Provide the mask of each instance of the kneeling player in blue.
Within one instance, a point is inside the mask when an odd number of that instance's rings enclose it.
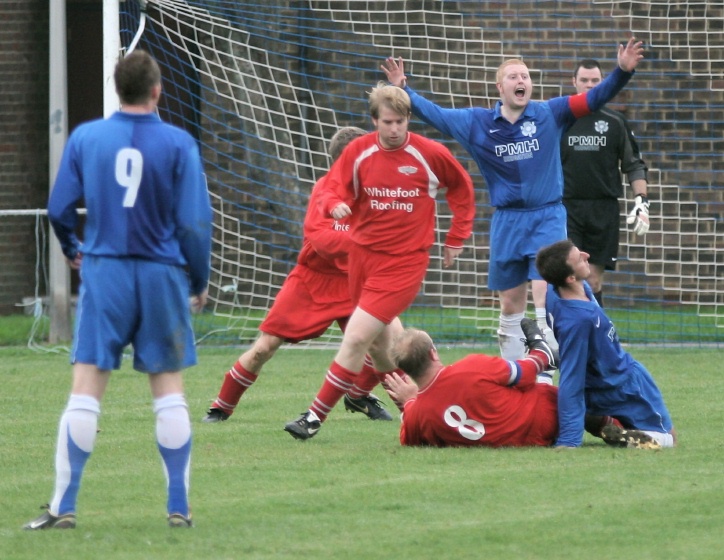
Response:
[[[677,441],[671,418],[659,389],[647,369],[622,348],[614,325],[597,302],[586,280],[590,273],[587,253],[581,251],[569,240],[563,240],[543,248],[537,254],[536,265],[541,275],[549,284],[546,299],[547,318],[559,345],[560,358],[559,405],[559,434],[556,445],[560,447],[577,447],[582,444],[586,414],[613,417],[626,429],[643,431],[663,447],[673,447]],[[627,443],[637,446],[633,441]]]
[[[57,443],[55,491],[45,513],[25,525],[27,530],[75,528],[76,504],[84,467],[94,447],[101,401],[113,369],[119,369],[124,346],[133,345],[133,368],[148,375],[156,422],[156,439],[166,477],[168,524],[172,527],[192,526],[188,497],[191,444],[191,429],[181,370],[197,363],[189,306],[189,295],[202,308],[206,300],[210,266],[211,208],[197,143],[189,133],[161,121],[155,110],[161,94],[161,75],[157,62],[143,51],[134,51],[118,63],[114,76],[122,108],[107,119],[79,125],[68,140],[48,206],[48,216],[71,268],[80,269],[81,281],[72,352],[73,382],[66,408],[61,417]],[[82,199],[88,210],[82,247],[75,234],[78,217],[76,207]]]

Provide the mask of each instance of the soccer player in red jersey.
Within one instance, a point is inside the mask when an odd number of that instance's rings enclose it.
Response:
[[[443,365],[429,334],[409,327],[396,337],[391,352],[394,363],[409,376],[406,380],[393,371],[387,380],[390,393],[399,401],[404,403],[400,439],[402,445],[443,447],[454,446],[516,447],[525,446],[553,446],[558,436],[558,387],[535,381],[542,370],[558,368],[559,357],[546,340],[541,330],[534,320],[525,317],[521,322],[524,346],[529,350],[526,357],[515,361],[482,354],[472,354],[448,366]],[[607,415],[585,413],[585,430],[612,446],[648,449],[657,449],[661,446],[642,430],[624,428],[619,420]]]
[[[381,83],[371,91],[369,99],[370,113],[376,130],[350,143],[328,173],[320,206],[321,211],[335,219],[349,218],[351,245],[349,256],[350,291],[355,308],[347,325],[340,348],[327,373],[324,384],[308,411],[284,426],[294,438],[305,440],[314,436],[333,407],[344,394],[342,387],[354,381],[362,369],[368,351],[378,372],[390,372],[396,369],[389,356],[390,337],[395,334],[394,320],[415,300],[427,270],[430,248],[433,244],[437,194],[443,190],[453,217],[445,242],[443,257],[444,266],[449,267],[462,251],[464,240],[470,237],[475,210],[473,186],[468,174],[444,145],[408,131],[411,101],[405,90]]]
[[[225,421],[232,415],[243,394],[257,379],[264,364],[269,361],[284,342],[295,343],[320,337],[335,321],[344,332],[349,317],[354,309],[349,293],[347,254],[350,245],[348,220],[337,220],[322,215],[318,209],[318,201],[324,177],[312,189],[303,228],[303,245],[297,259],[297,264],[287,277],[259,329],[260,333],[251,348],[244,352],[225,374],[221,389],[202,421],[209,423]],[[374,371],[368,359],[362,373],[355,381],[344,385],[345,407],[353,412],[362,412],[372,419],[387,420],[393,419],[380,403],[379,399],[368,392],[384,377]],[[332,137],[329,147],[330,156],[334,162],[349,142],[368,132],[358,127],[343,127]]]
[[[557,407],[557,387],[544,383],[536,383],[536,376],[549,367],[555,367],[555,358],[535,322],[530,319],[524,319],[528,324],[523,332],[539,336],[538,347],[533,343],[527,357],[514,361],[483,354],[472,354],[448,366],[442,363],[432,340],[425,331],[409,328],[396,338],[392,350],[393,360],[411,379],[405,380],[392,373],[388,379],[390,390],[405,404],[400,436],[402,445],[443,447],[450,446],[549,446],[554,443],[558,430]]]

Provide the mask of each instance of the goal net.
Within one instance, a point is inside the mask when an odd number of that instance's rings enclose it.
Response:
[[[692,76],[700,76],[709,79],[711,90],[724,90],[724,2],[708,0],[638,2],[594,0],[595,4],[613,4],[610,14],[614,17],[627,18],[630,29],[649,38],[650,45],[665,52],[671,60],[684,62]]]
[[[618,5],[657,3],[581,2],[350,1],[242,2],[218,0],[150,0],[143,13],[135,0],[122,2],[121,44],[130,45],[142,17],[147,21],[138,47],[149,50],[164,67],[164,100],[160,116],[189,130],[199,140],[216,214],[209,310],[195,318],[199,340],[210,343],[250,342],[301,247],[301,229],[309,190],[331,165],[325,146],[340,126],[370,127],[365,93],[385,75],[378,69],[385,56],[403,56],[413,88],[448,107],[491,106],[496,102],[495,71],[504,58],[521,57],[529,64],[539,100],[572,92],[570,77],[577,57],[594,57],[613,68],[617,40],[625,40],[634,29],[668,43],[653,43],[647,36],[648,58],[620,101],[635,129],[651,171],[652,229],[644,239],[633,236],[623,222],[632,200],[621,200],[621,251],[618,270],[607,275],[606,303],[623,337],[630,342],[719,343],[724,325],[724,233],[722,221],[721,141],[709,130],[702,136],[694,115],[706,112],[722,126],[724,109],[721,99],[696,99],[696,91],[710,91],[721,75],[721,34],[707,34],[706,47],[691,44],[689,59],[673,58],[682,50],[674,35],[685,28],[670,25],[668,35],[657,18],[669,22],[675,14],[651,10],[643,17]],[[478,206],[474,234],[454,271],[442,270],[440,245],[433,248],[430,270],[415,304],[402,316],[403,322],[426,329],[439,342],[493,344],[499,312],[494,294],[487,290],[488,231],[491,213],[484,181],[466,153],[455,143],[414,119],[411,129],[446,143],[466,166],[475,182]],[[697,9],[691,1],[689,6],[687,31],[715,25],[722,13]],[[443,232],[448,226],[448,211],[441,202],[438,229]],[[340,333],[332,329],[320,342],[336,345]],[[687,139],[674,146],[672,131],[683,128]],[[689,93],[683,101],[673,93],[684,89]]]

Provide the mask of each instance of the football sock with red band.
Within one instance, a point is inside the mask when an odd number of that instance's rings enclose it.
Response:
[[[222,410],[227,414],[231,415],[245,391],[257,380],[258,374],[252,373],[245,369],[238,360],[231,369],[226,372],[222,386],[217,397],[211,406]]]
[[[333,361],[329,368],[322,386],[316,396],[310,408],[315,414],[319,417],[320,421],[324,421],[333,408],[345,394],[349,392],[354,384],[357,374],[345,368]]]

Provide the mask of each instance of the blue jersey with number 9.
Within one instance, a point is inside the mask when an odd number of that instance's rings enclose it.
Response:
[[[155,114],[136,114],[117,112],[109,118],[81,124],[72,134],[67,143],[48,205],[48,215],[66,256],[72,260],[79,250],[85,255],[139,258],[172,265],[188,266],[192,292],[200,293],[208,283],[211,234],[211,209],[198,147],[192,136],[178,127],[165,123]],[[85,201],[87,212],[82,248],[74,233],[78,218],[76,208],[80,201]]]

